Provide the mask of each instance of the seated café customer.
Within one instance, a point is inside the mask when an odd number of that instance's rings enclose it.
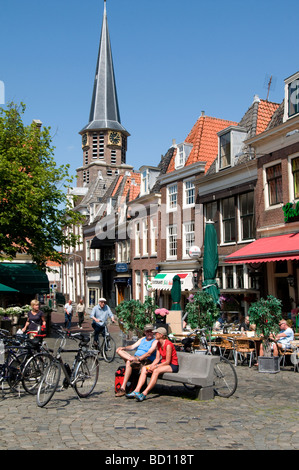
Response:
[[[291,343],[289,342],[293,341],[294,337],[294,331],[288,325],[286,320],[282,319],[279,323],[280,328],[281,332],[274,337],[273,336],[269,337],[274,341],[273,346],[273,354],[274,356],[278,356],[278,349],[282,350],[291,348]],[[262,345],[261,343],[260,352],[260,356],[264,356],[264,350]]]
[[[172,342],[167,339],[167,331],[164,327],[160,327],[153,331],[158,342],[156,357],[152,364],[143,367],[136,388],[133,392],[126,395],[127,398],[135,398],[139,401],[143,401],[149,392],[155,385],[158,379],[158,376],[166,372],[177,373],[179,369],[177,354]],[[152,374],[148,385],[141,394],[141,389],[145,382],[148,374]]]
[[[121,388],[115,395],[116,397],[120,397],[125,395],[126,386],[132,373],[132,369],[139,369],[143,366],[152,363],[156,356],[156,352],[157,342],[154,337],[153,330],[154,329],[153,325],[147,324],[144,328],[145,336],[139,339],[138,341],[131,345],[123,347],[119,347],[116,352],[119,356],[125,360],[126,366],[123,383]],[[126,351],[132,351],[136,350],[136,351],[134,356]]]

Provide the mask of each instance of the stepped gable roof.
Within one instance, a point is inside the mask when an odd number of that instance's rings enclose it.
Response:
[[[206,162],[205,172],[207,171],[217,156],[218,154],[218,138],[217,133],[226,128],[233,125],[237,125],[237,122],[207,116],[202,114],[193,127],[186,139],[185,142],[193,144],[193,147],[185,164],[187,166],[200,161]],[[169,173],[175,170],[175,156],[174,154],[168,168],[167,173]]]

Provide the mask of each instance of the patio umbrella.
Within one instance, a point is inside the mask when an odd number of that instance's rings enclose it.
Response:
[[[202,289],[206,292],[213,296],[215,303],[218,303],[219,301],[220,292],[216,280],[216,275],[218,264],[218,254],[217,239],[217,235],[213,221],[208,221],[206,225],[204,243],[203,269],[204,279],[202,285]]]
[[[171,292],[172,303],[171,310],[181,310],[180,299],[181,301],[181,280],[179,276],[177,275],[176,274],[173,278],[173,283],[172,287]]]

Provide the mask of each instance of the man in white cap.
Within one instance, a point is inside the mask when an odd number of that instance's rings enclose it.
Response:
[[[109,317],[113,323],[115,323],[114,316],[110,308],[106,303],[106,298],[99,298],[98,305],[95,306],[92,311],[90,317],[93,321],[92,322],[92,327],[95,331],[94,336],[94,340],[97,344],[100,332],[104,338],[105,336],[105,329]]]

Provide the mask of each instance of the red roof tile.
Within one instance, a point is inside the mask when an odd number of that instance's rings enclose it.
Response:
[[[265,131],[274,113],[279,106],[279,104],[271,102],[269,102],[265,100],[260,100],[260,102],[258,108],[256,134],[258,134]]]
[[[214,161],[218,154],[218,138],[217,133],[222,130],[232,125],[237,125],[238,123],[231,121],[216,118],[203,115],[198,119],[185,141],[187,143],[192,143],[193,147],[187,160],[185,166],[201,161],[206,162],[205,171],[206,172]],[[167,173],[175,170],[175,153],[168,168]]]

